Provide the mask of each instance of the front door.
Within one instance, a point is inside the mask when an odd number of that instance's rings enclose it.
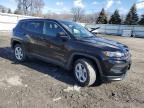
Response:
[[[45,21],[44,26],[43,33],[45,37],[44,36],[45,44],[45,52],[44,56],[45,56],[57,62],[64,63],[66,62],[66,56],[68,51],[67,50],[68,40],[66,41],[64,41],[57,36],[57,34],[61,32],[65,32],[56,22],[50,21]]]

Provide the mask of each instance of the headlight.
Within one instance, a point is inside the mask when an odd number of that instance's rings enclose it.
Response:
[[[119,52],[115,52],[105,51],[104,54],[105,55],[108,57],[114,57],[119,58],[124,56],[124,53]]]

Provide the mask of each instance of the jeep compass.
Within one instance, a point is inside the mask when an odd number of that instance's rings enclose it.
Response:
[[[23,19],[25,20],[20,20],[16,26],[13,30],[13,35],[11,39],[11,46],[13,50],[16,60],[20,62],[24,62],[29,57],[35,57],[46,62],[52,63],[62,67],[65,69],[70,70],[74,73],[75,78],[79,84],[79,85],[84,86],[89,86],[95,84],[98,79],[104,81],[113,81],[122,80],[125,76],[131,65],[131,56],[129,50],[127,46],[118,42],[102,38],[96,36],[80,25],[74,22],[70,21],[59,20],[51,19]]]

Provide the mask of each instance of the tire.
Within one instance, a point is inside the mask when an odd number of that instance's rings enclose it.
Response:
[[[20,44],[16,44],[14,47],[14,54],[15,58],[18,62],[22,62],[26,61],[26,54],[24,49],[22,45]]]
[[[75,62],[74,66],[74,70],[73,68],[75,78],[77,81],[79,85],[84,87],[85,86],[90,86],[94,84],[96,80],[96,75],[97,77],[96,73],[97,75],[96,69],[95,69],[93,64],[90,60],[84,59],[79,59]]]

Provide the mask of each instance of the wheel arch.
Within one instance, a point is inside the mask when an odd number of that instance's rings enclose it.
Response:
[[[14,49],[14,46],[17,44],[22,44],[22,42],[18,40],[12,40],[11,43],[11,48]]]
[[[102,75],[102,71],[101,66],[99,60],[95,57],[87,54],[79,53],[73,53],[69,59],[68,64],[68,66],[67,66],[70,71],[72,69],[74,64],[76,60],[83,58],[91,60],[94,64],[96,68],[97,68],[99,73],[101,74],[99,75]]]

